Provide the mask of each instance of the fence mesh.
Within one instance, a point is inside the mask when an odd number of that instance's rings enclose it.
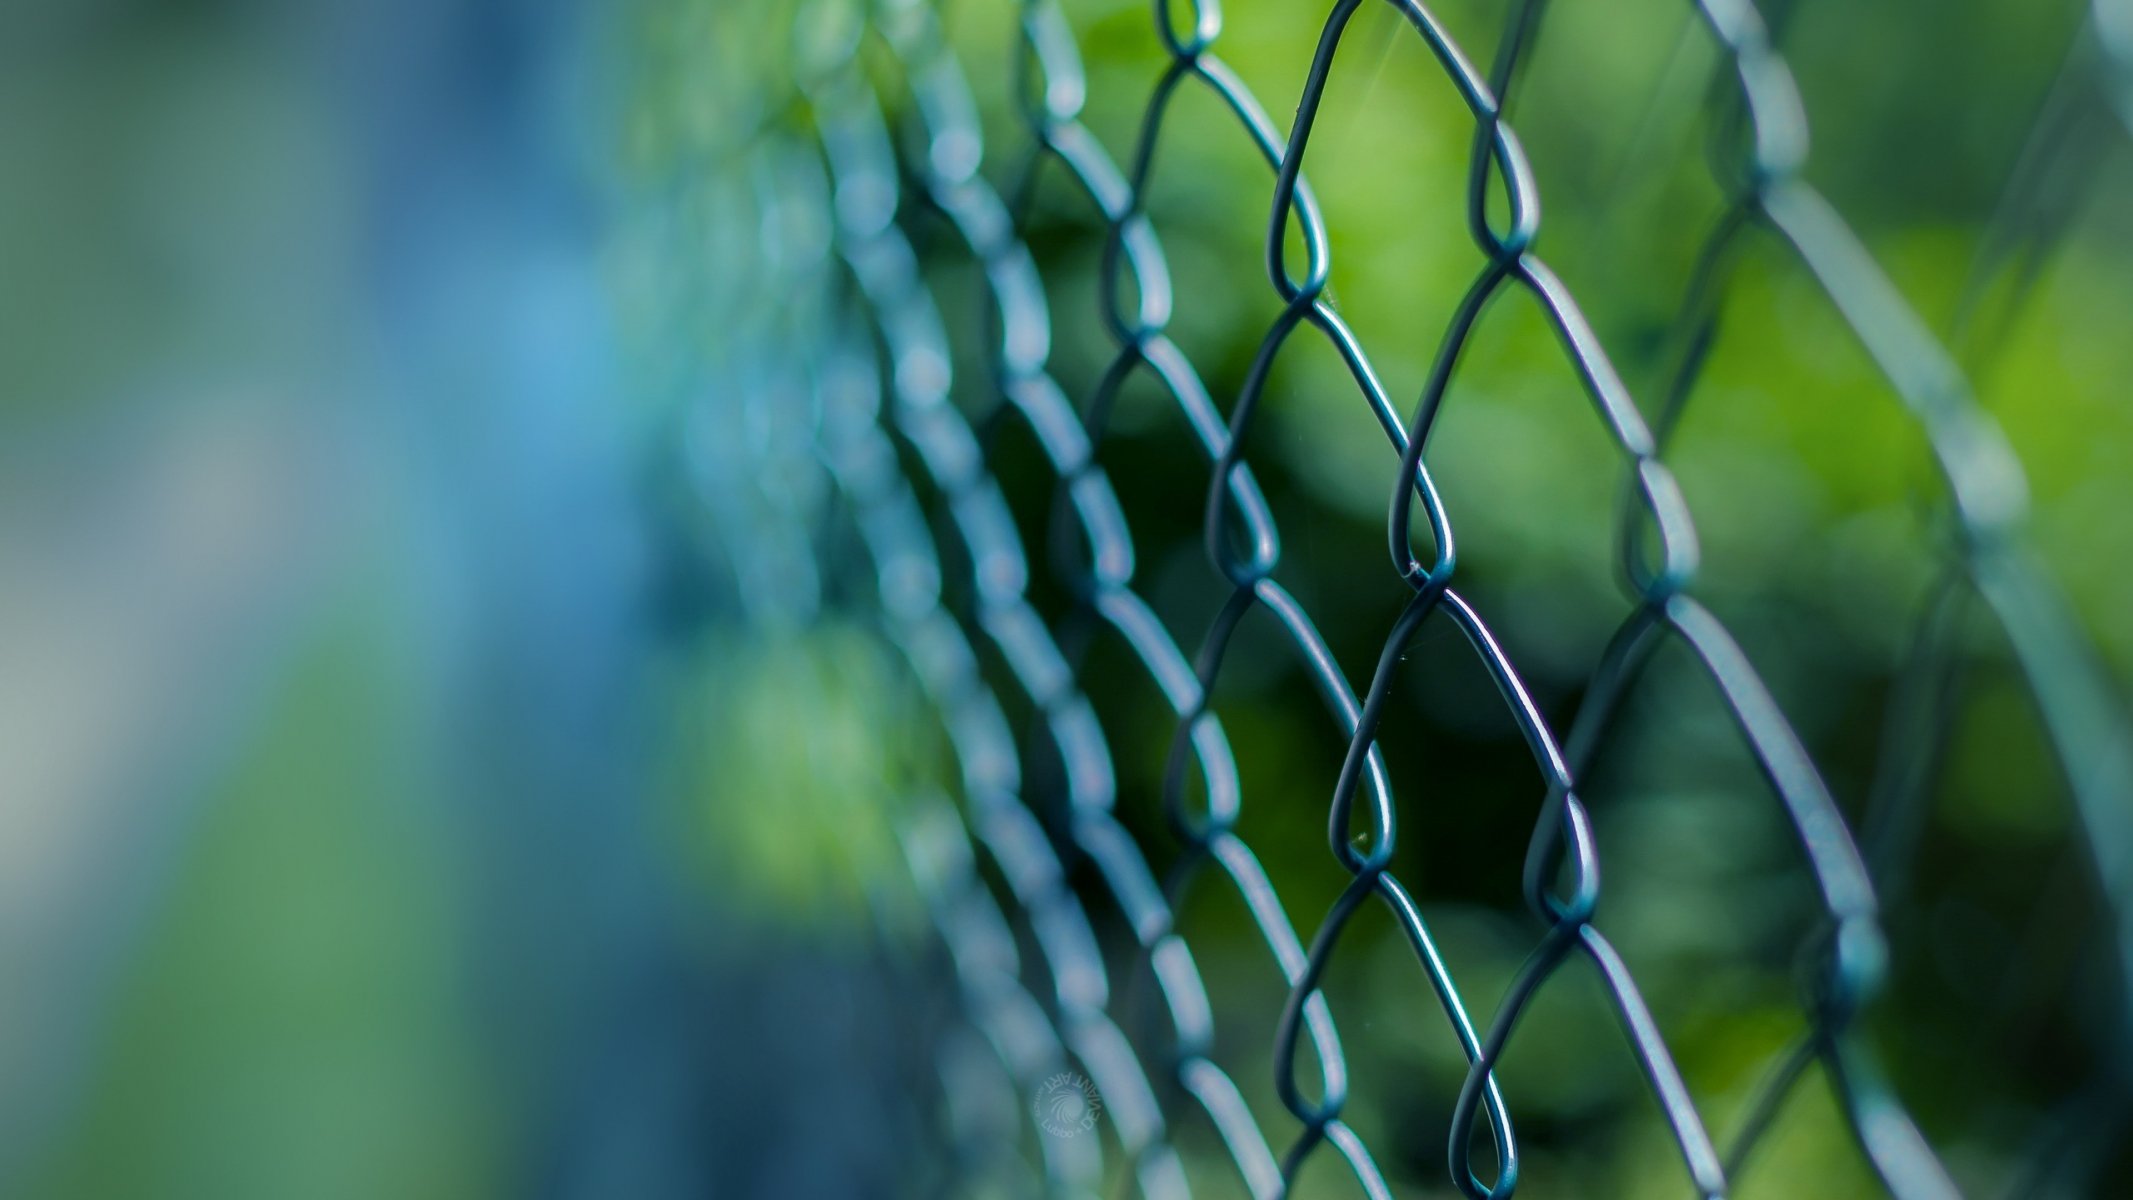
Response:
[[[1934,773],[1948,753],[1968,621],[1990,617],[2032,693],[2109,913],[2123,914],[2133,881],[2133,742],[2080,625],[2022,544],[2025,476],[1958,366],[1829,201],[1809,183],[1806,110],[1761,15],[1744,0],[1696,3],[1694,33],[1717,52],[1712,173],[1727,199],[1675,313],[1659,393],[1634,399],[1573,294],[1534,249],[1543,223],[1535,178],[1508,114],[1547,6],[1513,0],[1485,70],[1420,3],[1390,2],[1472,117],[1466,211],[1474,278],[1441,330],[1419,399],[1397,400],[1328,294],[1332,239],[1305,172],[1330,77],[1371,62],[1352,46],[1361,0],[1334,3],[1282,128],[1222,58],[1226,17],[1214,0],[1157,0],[1150,28],[1166,56],[1132,143],[1107,147],[1082,120],[1088,89],[1074,32],[1053,0],[1019,0],[1013,44],[997,46],[1022,122],[1015,144],[988,149],[966,71],[928,0],[887,0],[873,9],[821,2],[794,16],[789,72],[800,132],[742,142],[755,199],[727,260],[761,264],[735,288],[736,441],[708,447],[746,596],[782,621],[842,605],[866,612],[906,661],[954,746],[956,793],[915,795],[897,819],[904,850],[952,963],[963,1016],[934,1046],[960,1187],[1073,1192],[1284,1196],[1310,1162],[1335,1158],[1368,1196],[1391,1195],[1387,1174],[1349,1120],[1353,1063],[1321,986],[1358,913],[1373,905],[1401,932],[1431,996],[1390,1019],[1438,1024],[1470,1064],[1450,1116],[1441,1166],[1467,1197],[1509,1197],[1520,1183],[1520,1106],[1496,1072],[1538,995],[1580,958],[1604,989],[1695,1195],[1729,1195],[1789,1096],[1820,1074],[1879,1184],[1894,1197],[1956,1196],[1957,1186],[1860,1032],[1890,971],[1883,905],[1905,887]],[[1666,458],[1724,317],[1732,266],[1756,238],[1797,259],[1879,370],[1937,467],[1948,554],[1886,708],[1865,801],[1849,819],[1754,663],[1699,594],[1697,526]],[[1700,1107],[1631,971],[1603,930],[1601,856],[1579,783],[1597,768],[1640,677],[1668,645],[1694,662],[1794,834],[1822,912],[1804,947],[1804,1030],[1723,1130]],[[1459,579],[1458,526],[1432,478],[1431,438],[1465,349],[1503,296],[1535,303],[1617,455],[1621,483],[1612,552],[1633,601],[1565,721],[1551,720]],[[1532,833],[1521,854],[1533,947],[1503,995],[1464,991],[1397,865],[1403,805],[1461,798],[1396,799],[1381,748],[1407,656],[1426,626],[1450,624],[1486,671],[1533,762]],[[1278,571],[1284,544],[1250,449],[1277,354],[1297,339],[1323,339],[1384,435],[1389,574],[1409,591],[1360,690]],[[1279,309],[1235,395],[1216,396],[1169,330],[1180,299],[1146,198],[1173,104],[1188,90],[1213,98],[1267,167],[1265,272]],[[1345,752],[1325,806],[1326,852],[1349,881],[1322,915],[1286,905],[1239,824],[1248,805],[1298,803],[1246,787],[1216,690],[1253,613],[1289,643]],[[1101,452],[1122,395],[1152,382],[1204,453],[1203,558],[1228,595],[1204,629],[1165,623],[1137,570],[1145,550]],[[1033,195],[1062,176],[1098,215],[1104,237],[1095,298],[1110,361],[1088,394],[1070,395],[1053,371],[1054,299],[1025,235]],[[1159,795],[1177,853],[1160,856],[1116,809],[1121,768],[1085,679],[1096,637],[1122,645],[1167,706],[1174,730]],[[1187,892],[1233,890],[1288,993],[1279,1014],[1238,1010],[1206,980],[1176,916]],[[997,442],[1008,424],[1033,436],[1049,475],[1050,533],[1033,546],[1008,500]],[[1276,1113],[1256,1111],[1214,1048],[1238,1027],[1271,1041]],[[1203,1180],[1176,1148],[1180,1124],[1205,1120],[1234,1166],[1234,1180]],[[1044,1135],[1047,1097],[1069,1122],[1095,1097],[1114,1139]],[[927,265],[948,258],[975,266],[985,303],[946,295]],[[2106,65],[2126,41],[2124,14],[2099,4],[2093,31]],[[1157,1036],[1129,1033],[1132,997],[1152,980]],[[2133,929],[2114,918],[2112,960],[2124,988]],[[1108,954],[1097,929],[1109,920],[1130,931],[1131,954]],[[2122,1011],[2102,1041],[2112,1077],[2124,1048]],[[1035,595],[1061,587],[1071,614],[1048,621]],[[824,532],[840,519],[858,530],[855,544]]]

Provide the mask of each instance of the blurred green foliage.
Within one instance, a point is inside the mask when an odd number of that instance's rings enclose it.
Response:
[[[93,1067],[66,1127],[22,1194],[78,1197],[179,1196],[439,1197],[494,1193],[505,1176],[500,1133],[507,1102],[466,1033],[465,947],[450,916],[459,897],[433,826],[440,784],[421,752],[419,673],[397,653],[391,611],[372,597],[324,618],[315,639],[272,687],[271,715],[220,779],[141,935],[141,948],[119,966]]]
[[[826,624],[802,633],[715,635],[674,665],[660,711],[671,738],[664,751],[675,771],[661,789],[673,806],[672,841],[690,874],[705,884],[705,902],[738,908],[766,927],[792,925],[798,931],[836,930],[893,940],[917,937],[923,928],[892,821],[905,797],[945,780],[945,749],[924,717],[924,703],[875,635]]]

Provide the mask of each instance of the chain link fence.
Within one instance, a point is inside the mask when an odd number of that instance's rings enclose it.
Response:
[[[1575,293],[1541,256],[1542,192],[1510,115],[1550,7],[1534,0],[1501,5],[1491,54],[1477,57],[1430,7],[1334,3],[1316,44],[1287,47],[1301,85],[1263,103],[1223,56],[1255,19],[1205,0],[1161,0],[1131,27],[1103,13],[1101,37],[1152,39],[1162,57],[1130,139],[1097,134],[1081,32],[1054,0],[886,0],[876,8],[824,2],[770,23],[792,46],[765,66],[755,126],[730,140],[728,219],[712,222],[719,389],[692,440],[744,606],[760,628],[855,620],[892,647],[951,749],[952,768],[895,800],[895,834],[953,975],[955,1017],[927,1035],[945,1176],[930,1186],[974,1194],[1390,1194],[1416,1186],[1500,1199],[1519,1191],[1536,1138],[1502,1067],[1547,1019],[1535,1007],[1577,975],[1596,981],[1658,1121],[1679,1194],[1724,1197],[1751,1180],[1782,1111],[1820,1078],[1873,1181],[1892,1197],[1954,1197],[1978,1170],[1950,1158],[1883,1063],[1874,1017],[1900,957],[1888,923],[1927,851],[1937,777],[1954,754],[1982,627],[1998,630],[2076,819],[2069,871],[2091,882],[2109,1015],[2092,1025],[2093,1083],[2019,1141],[2016,1194],[2090,1194],[2122,1129],[2133,846],[2133,745],[2113,682],[2072,609],[2025,544],[2025,472],[1958,362],[1811,178],[1808,107],[1763,15],[1747,3],[1703,0],[1686,30],[1714,68],[1701,105],[1719,214],[1700,234],[1649,385],[1635,396]],[[1907,617],[1909,649],[1875,704],[1864,769],[1832,773],[1702,584],[1697,512],[1669,461],[1721,339],[1781,336],[1726,323],[1739,262],[1750,254],[1788,258],[1842,321],[1930,458],[1939,573]],[[1813,897],[1793,930],[1800,983],[1797,1030],[1718,1120],[1610,929],[1601,820],[1587,803],[1658,660],[1677,663],[1760,780],[1733,797],[1781,815]],[[1569,696],[1541,695],[1462,578],[1460,521],[1431,444],[1471,343],[1514,302],[1536,313],[1612,451],[1611,558],[1629,604]],[[1336,239],[1307,175],[1313,147],[1341,135],[1324,99],[1342,72],[1380,72],[1381,38],[1411,39],[1465,111],[1468,287],[1446,317],[1413,315],[1434,346],[1418,396],[1394,390],[1331,293]],[[1212,103],[1186,136],[1233,138],[1264,162],[1263,270],[1274,315],[1244,367],[1198,363],[1174,328],[1185,305],[1149,194],[1183,103]],[[1277,358],[1308,341],[1337,357],[1349,404],[1381,429],[1387,561],[1314,564],[1299,588],[1263,450]],[[1450,851],[1516,877],[1528,917],[1524,960],[1497,991],[1470,983],[1428,917],[1429,880],[1412,874],[1415,810],[1478,805],[1514,809],[1530,837],[1471,841]],[[1528,761],[1522,786],[1471,796],[1387,765],[1387,752],[1418,744],[1398,713],[1419,646],[1448,629],[1484,671]],[[1249,656],[1280,655],[1313,690],[1339,765],[1298,787],[1256,785],[1239,748],[1256,724],[1220,698]],[[1398,1119],[1371,1121],[1403,1145],[1358,1131],[1357,1110],[1402,1089],[1398,1066],[1354,1052],[1356,1025],[1390,1022],[1454,1048],[1465,1068],[1421,1151]],[[1971,285],[1981,295],[2003,272],[2031,280],[2057,234],[2035,187],[2073,102],[2052,100],[2021,160]],[[1202,458],[1162,464],[1201,497],[1188,517],[1138,507],[1133,477],[1106,457],[1123,407],[1154,401]],[[1309,804],[1342,883],[1323,909],[1299,904],[1247,814]],[[1211,968],[1185,910],[1219,892],[1284,998],[1271,1007]],[[1327,576],[1390,596],[1374,662],[1347,661],[1307,602]],[[2126,16],[2098,3],[2060,85],[2123,99]],[[1329,1000],[1329,973],[1389,938],[1410,958],[1397,1011]],[[1160,601],[1150,570],[1187,524],[1218,599],[1197,623]],[[1099,259],[1063,284],[1038,210],[1071,201],[1101,238]],[[1067,321],[1101,327],[1098,371],[1058,365]],[[1003,82],[1016,122],[1003,142],[971,74]],[[1120,743],[1146,740],[1153,715],[1166,748],[1158,772]],[[1671,735],[1644,718],[1637,754],[1664,754]],[[978,52],[952,28],[1002,29],[1013,28]],[[1121,672],[1161,705],[1125,704]]]

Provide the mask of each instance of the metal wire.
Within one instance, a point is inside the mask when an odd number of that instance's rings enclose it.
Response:
[[[2035,697],[2108,901],[2121,977],[2133,966],[2133,743],[2083,633],[2017,536],[2027,503],[2021,467],[1954,364],[1834,208],[1803,179],[1809,132],[1798,92],[1757,11],[1744,0],[1700,0],[1693,9],[1739,102],[1740,162],[1719,168],[1729,205],[1708,236],[1676,318],[1668,380],[1650,415],[1634,401],[1576,299],[1533,249],[1542,218],[1532,171],[1506,113],[1546,5],[1516,0],[1485,72],[1418,0],[1386,0],[1455,88],[1475,126],[1466,200],[1477,274],[1444,330],[1421,397],[1403,413],[1326,293],[1332,263],[1326,225],[1303,170],[1337,52],[1364,0],[1332,4],[1285,137],[1218,52],[1225,21],[1214,0],[1155,0],[1154,35],[1167,55],[1130,148],[1116,159],[1080,120],[1088,86],[1073,36],[1054,0],[1020,0],[1013,76],[1028,151],[1008,197],[986,182],[978,106],[926,0],[887,0],[866,14],[829,1],[800,13],[796,74],[821,151],[780,159],[768,208],[820,213],[825,229],[778,252],[778,287],[827,283],[829,342],[803,369],[805,405],[765,408],[773,422],[797,419],[867,547],[878,621],[950,731],[962,797],[921,797],[904,820],[906,852],[954,964],[972,1035],[942,1045],[943,1086],[968,1141],[995,1149],[1017,1136],[971,1096],[1023,1094],[1074,1063],[1100,1088],[1138,1190],[1154,1197],[1192,1194],[1165,1098],[1182,1095],[1206,1114],[1252,1196],[1283,1196],[1307,1161],[1329,1147],[1370,1197],[1392,1193],[1369,1149],[1345,1119],[1350,1068],[1320,984],[1358,910],[1375,902],[1400,928],[1470,1069],[1453,1111],[1445,1160],[1451,1183],[1476,1200],[1511,1196],[1521,1177],[1514,1115],[1493,1074],[1539,992],[1571,959],[1584,958],[1604,987],[1697,1194],[1727,1196],[1789,1093],[1819,1063],[1866,1160],[1893,1197],[1953,1197],[1957,1188],[1855,1030],[1888,974],[1879,890],[1903,888],[1933,764],[1949,736],[1961,624],[1972,609],[1998,622]],[[1929,604],[1887,715],[1888,733],[1857,837],[1787,717],[1727,627],[1695,597],[1699,552],[1691,512],[1664,459],[1722,320],[1730,266],[1751,237],[1771,238],[1807,269],[1915,421],[1944,482],[1954,562]],[[1794,832],[1826,915],[1810,944],[1816,969],[1804,1035],[1780,1057],[1723,1149],[1705,1122],[1631,972],[1593,919],[1602,889],[1591,818],[1578,793],[1646,666],[1666,643],[1683,646],[1715,692]],[[1512,291],[1534,299],[1620,457],[1625,480],[1615,551],[1636,605],[1614,634],[1566,731],[1553,729],[1481,613],[1458,589],[1456,527],[1430,474],[1428,444],[1462,354],[1495,299]],[[1429,620],[1452,623],[1492,678],[1531,755],[1543,794],[1525,853],[1524,894],[1540,933],[1510,988],[1479,1027],[1394,861],[1400,813],[1377,742],[1406,652]],[[1297,598],[1275,580],[1282,540],[1247,453],[1275,357],[1306,327],[1332,347],[1388,440],[1390,570],[1412,589],[1359,696]],[[1029,601],[1033,564],[980,439],[950,397],[958,356],[903,224],[923,208],[943,218],[990,294],[983,392],[1036,437],[1055,480],[1051,570],[1156,686],[1177,720],[1161,794],[1183,855],[1159,883],[1148,854],[1113,812],[1117,768],[1074,657]],[[1186,87],[1212,94],[1271,172],[1264,264],[1280,307],[1226,416],[1168,331],[1173,299],[1166,256],[1144,200],[1168,111]],[[1237,826],[1246,799],[1215,693],[1240,625],[1257,609],[1270,616],[1313,682],[1346,751],[1328,806],[1328,851],[1351,881],[1305,940]],[[1230,595],[1206,630],[1171,630],[1137,590],[1134,529],[1098,456],[1116,400],[1136,375],[1160,386],[1209,460],[1203,548]],[[1207,879],[1236,891],[1289,992],[1273,1034],[1274,1087],[1291,1123],[1262,1127],[1211,1052],[1220,1010],[1173,918],[1181,897]],[[1052,322],[1043,281],[1020,232],[1037,177],[1061,168],[1102,218],[1101,313],[1113,352],[1094,392],[1078,407],[1050,373]],[[1092,861],[1163,999],[1166,1052],[1144,1060],[1113,1018],[1120,990],[1061,856]],[[1021,693],[1063,765],[1061,796],[1034,795],[999,687]],[[1109,1181],[1096,1139],[1039,1138],[1045,1174],[1056,1188],[1093,1193]],[[968,563],[968,600],[951,599],[949,559]],[[912,118],[902,160],[886,112],[906,109]],[[2098,3],[2095,36],[2112,46],[2116,8]],[[938,545],[928,504],[944,511],[957,554]],[[1012,921],[983,881],[988,868],[1005,881]],[[1295,1062],[1306,1039],[1318,1068],[1306,1086]],[[1037,962],[1017,952],[1015,922],[1033,932]],[[788,544],[806,545],[805,521],[781,518]]]

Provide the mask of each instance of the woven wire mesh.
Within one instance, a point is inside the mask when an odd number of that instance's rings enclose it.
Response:
[[[1884,897],[1905,887],[1933,771],[1948,751],[1964,624],[1980,612],[1998,625],[2034,697],[2110,913],[2124,914],[2133,880],[2133,741],[2080,627],[2023,545],[2024,472],[1957,365],[1831,204],[1806,179],[1808,121],[1787,65],[1753,6],[1710,0],[1693,14],[1721,63],[1714,172],[1727,197],[1676,311],[1664,388],[1639,404],[1569,289],[1536,253],[1541,197],[1508,113],[1546,5],[1516,0],[1485,70],[1423,5],[1393,0],[1404,37],[1417,37],[1472,117],[1467,210],[1474,280],[1443,327],[1420,398],[1402,405],[1328,295],[1331,239],[1304,169],[1330,76],[1362,0],[1332,6],[1284,131],[1221,56],[1226,19],[1215,3],[1157,3],[1149,31],[1167,55],[1132,145],[1106,147],[1082,121],[1087,86],[1074,33],[1052,0],[1021,0],[1006,59],[1021,122],[1018,142],[988,157],[978,104],[937,9],[922,0],[891,0],[872,10],[822,3],[795,15],[790,87],[805,112],[803,135],[752,140],[732,260],[761,263],[734,292],[737,442],[706,439],[746,594],[771,620],[807,619],[851,596],[902,656],[954,745],[957,795],[921,793],[897,817],[906,856],[954,969],[963,1017],[936,1048],[956,1165],[971,1180],[1025,1191],[1030,1170],[1068,1193],[1286,1195],[1309,1162],[1338,1159],[1367,1196],[1392,1194],[1372,1149],[1347,1121],[1354,1069],[1321,985],[1358,912],[1375,905],[1404,935],[1442,1029],[1469,1063],[1442,1156],[1450,1182],[1469,1197],[1508,1197],[1520,1184],[1519,1105],[1496,1078],[1537,995],[1580,958],[1602,985],[1695,1194],[1728,1195],[1786,1101],[1819,1066],[1871,1171],[1894,1197],[1955,1196],[1949,1173],[1858,1031],[1888,976]],[[1848,820],[1800,736],[1729,628],[1699,599],[1696,524],[1666,458],[1722,322],[1731,269],[1749,238],[1771,240],[1810,274],[1911,417],[1943,484],[1948,555],[1893,693],[1862,815]],[[1806,942],[1805,1028],[1728,1130],[1712,1128],[1601,916],[1601,857],[1579,785],[1607,753],[1622,709],[1657,653],[1686,650],[1795,834],[1823,915]],[[1552,722],[1458,578],[1457,526],[1431,476],[1430,440],[1464,350],[1500,296],[1536,303],[1619,458],[1615,557],[1633,601],[1566,722]],[[1486,670],[1531,756],[1537,802],[1528,844],[1471,851],[1522,858],[1533,948],[1503,996],[1464,993],[1396,862],[1402,812],[1379,746],[1405,658],[1427,623],[1450,623]],[[1275,577],[1283,541],[1249,449],[1277,354],[1307,337],[1330,346],[1383,435],[1390,575],[1409,590],[1363,687],[1353,685],[1302,602]],[[1216,99],[1268,170],[1265,270],[1280,308],[1235,396],[1216,397],[1169,331],[1178,298],[1146,195],[1174,100],[1191,89]],[[1246,787],[1216,693],[1248,616],[1271,621],[1318,691],[1326,724],[1347,748],[1325,808],[1327,855],[1350,880],[1324,914],[1291,911],[1238,826],[1247,804],[1296,803]],[[1137,574],[1136,524],[1101,456],[1116,404],[1134,381],[1157,385],[1204,454],[1203,558],[1229,597],[1204,629],[1167,625]],[[1024,234],[1032,194],[1055,171],[1098,213],[1105,234],[1097,302],[1111,358],[1090,394],[1070,397],[1053,373],[1054,304]],[[1122,644],[1168,707],[1174,730],[1160,794],[1179,853],[1165,865],[1116,809],[1120,767],[1084,679],[1095,635]],[[1176,915],[1189,891],[1233,890],[1288,993],[1280,1013],[1235,1012],[1209,987]],[[1003,490],[997,433],[1020,424],[1041,449],[1052,497],[1047,545],[1028,541]],[[1028,1099],[1065,1074],[1086,1071],[1117,1141],[1032,1135]],[[1242,1020],[1269,1039],[1282,1121],[1255,1109],[1214,1052],[1217,1028]],[[980,273],[982,319],[944,299],[911,232],[923,226]],[[1234,1180],[1199,1180],[1176,1148],[1180,1124],[1205,1119],[1234,1166]],[[2103,88],[2122,98],[2126,17],[2100,2],[2091,18]],[[1071,617],[1047,622],[1033,596],[1046,577],[1071,595]],[[1128,1036],[1128,1015],[1153,981],[1158,1036]],[[828,513],[857,528],[859,557],[826,549]],[[1096,926],[1117,919],[1134,952],[1108,961]],[[2133,967],[2133,927],[2113,922],[2120,987]],[[2111,1077],[2125,1048],[2122,1014],[2106,1042]],[[1101,886],[1076,885],[1078,863],[1093,864]],[[1004,190],[980,168],[1008,161]]]

